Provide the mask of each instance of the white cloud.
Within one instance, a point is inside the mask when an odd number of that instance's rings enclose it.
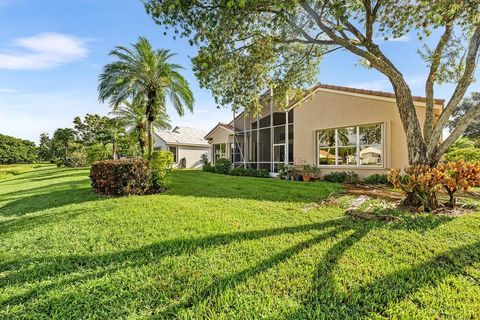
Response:
[[[48,68],[64,64],[84,58],[88,55],[88,50],[85,45],[86,41],[74,36],[56,33],[41,33],[31,37],[21,38],[14,40],[11,50],[7,50],[3,49],[0,53],[0,69],[21,70],[36,70]]]
[[[0,88],[0,93],[12,93],[17,92],[13,89],[7,88]]]

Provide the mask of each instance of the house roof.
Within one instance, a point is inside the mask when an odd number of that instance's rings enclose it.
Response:
[[[395,94],[391,92],[378,91],[355,88],[328,84],[322,84],[320,83],[315,86],[308,91],[310,91],[307,95],[311,92],[315,91],[317,89],[327,89],[339,91],[355,93],[375,96],[391,98],[395,99]],[[422,96],[413,96],[413,100],[417,102],[421,102],[426,103],[426,98]],[[435,104],[443,105],[446,101],[443,99],[434,99]]]
[[[219,122],[215,127],[206,134],[204,135],[204,139],[206,139],[216,130],[220,127],[221,127],[233,132],[234,130],[234,128],[232,124],[233,120],[231,123],[227,123],[229,124]]]
[[[387,98],[395,99],[396,95],[394,93],[390,92],[371,90],[341,86],[328,84],[319,83],[309,89],[305,91],[304,95],[298,99],[293,100],[289,102],[287,109],[293,108],[297,106],[299,102],[305,99],[316,92],[319,89],[325,89],[349,93],[353,93]],[[234,130],[233,124],[236,119],[242,116],[245,112],[240,112],[232,121],[227,124],[223,123],[219,123],[205,136],[207,137],[212,133],[220,126],[232,131]],[[413,96],[413,101],[415,102],[426,103],[426,97],[420,96]],[[445,100],[443,99],[434,99],[434,104],[444,106]],[[269,96],[269,91],[267,91],[261,95],[260,98],[265,98]]]
[[[209,146],[208,142],[204,139],[205,135],[205,131],[199,129],[188,127],[181,127],[177,126],[171,131],[160,131],[156,132],[156,135],[163,140],[166,144],[173,145],[196,145],[194,146],[202,145]]]

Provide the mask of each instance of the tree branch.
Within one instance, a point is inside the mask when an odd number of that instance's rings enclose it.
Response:
[[[453,144],[465,131],[474,119],[480,118],[480,104],[477,104],[468,110],[458,121],[454,129],[449,136],[438,148],[436,151],[436,156],[439,157],[447,151]]]
[[[434,85],[437,75],[438,69],[440,65],[441,60],[443,51],[450,38],[452,34],[452,26],[450,23],[445,26],[445,30],[440,39],[437,45],[433,54],[429,74],[427,79],[425,88],[426,98],[426,115],[424,123],[424,127],[423,131],[425,140],[429,142],[432,132],[433,128],[434,116],[433,112],[434,106]]]
[[[473,81],[473,77],[476,67],[476,61],[480,45],[480,23],[476,28],[470,40],[465,63],[465,70],[456,87],[454,92],[447,105],[440,116],[435,126],[429,141],[428,142],[428,153],[433,153],[441,137],[443,130],[464,96],[469,86]]]

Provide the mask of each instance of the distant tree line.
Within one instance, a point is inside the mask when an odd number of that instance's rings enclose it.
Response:
[[[37,162],[38,157],[38,150],[34,142],[13,137],[6,135],[0,134],[0,164],[27,163]]]
[[[39,158],[43,161],[55,163],[60,166],[85,166],[96,161],[110,159],[117,159],[121,157],[138,157],[142,156],[141,148],[135,131],[118,116],[112,118],[95,114],[87,114],[83,119],[77,116],[73,121],[73,128],[60,128],[56,129],[51,138],[48,133],[41,133],[38,151]]]

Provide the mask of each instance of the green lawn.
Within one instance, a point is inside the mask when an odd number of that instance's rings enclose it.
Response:
[[[408,216],[397,222],[355,222],[344,216],[341,208],[308,205],[313,201],[324,198],[339,190],[340,186],[324,183],[296,183],[276,180],[225,176],[193,171],[175,171],[173,189],[163,194],[137,197],[111,198],[96,196],[89,187],[88,171],[83,169],[60,169],[44,166],[0,180],[0,318],[156,318],[275,319],[332,318],[336,319],[385,318],[448,318],[467,319],[478,318],[480,311],[480,214],[471,214],[455,218],[428,215]]]

